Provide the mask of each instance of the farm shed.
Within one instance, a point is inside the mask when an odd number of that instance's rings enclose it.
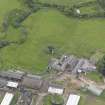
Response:
[[[86,88],[95,95],[100,96],[102,93],[103,91],[104,90],[97,87],[94,85],[90,85]]]
[[[79,104],[80,96],[72,94],[71,93],[69,97],[66,105],[78,105]]]
[[[62,95],[64,91],[64,89],[60,88],[53,87],[49,87],[48,90],[49,93],[54,94]]]
[[[52,59],[49,65],[50,67],[56,70],[61,70],[62,71],[67,70],[68,71],[72,71],[78,62],[78,58],[73,55],[68,56],[64,55],[62,55],[60,59]]]
[[[84,59],[84,63],[80,69],[83,71],[87,72],[90,71],[95,71],[96,70],[96,66],[90,63],[89,60]]]
[[[73,73],[75,73],[79,70],[77,69],[80,69],[84,63],[84,59],[80,59],[75,67],[73,71]]]
[[[1,71],[0,73],[0,77],[10,79],[17,80],[21,80],[24,75],[24,74],[18,72],[6,71]]]
[[[82,58],[81,58],[77,64],[73,71],[73,73],[76,73],[78,71],[84,72],[88,72],[95,71],[96,70],[96,66],[90,63],[89,60]]]
[[[3,100],[2,101],[0,105],[10,105],[14,96],[12,93],[6,93]]]
[[[41,88],[43,83],[43,80],[36,77],[26,76],[23,78],[22,85],[28,88],[34,89],[37,90]]]
[[[13,88],[17,88],[18,87],[18,83],[16,82],[8,81],[7,86]]]

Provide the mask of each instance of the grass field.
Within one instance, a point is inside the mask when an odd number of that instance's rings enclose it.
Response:
[[[91,95],[93,94],[86,92],[88,93],[82,93],[81,91],[80,96],[81,94],[81,99],[79,105],[104,105],[105,104],[104,101],[104,97],[103,96],[101,97],[96,97]],[[102,97],[103,97],[103,98],[102,99]]]
[[[100,76],[98,72],[90,72],[92,73],[87,73],[87,78],[89,78],[94,81],[97,82],[103,82],[103,80],[102,76]]]
[[[50,9],[49,10],[45,9],[33,14],[24,21],[23,25],[25,25],[29,31],[29,35],[27,40],[24,44],[20,46],[12,45],[8,47],[6,47],[0,50],[0,56],[2,61],[1,68],[22,68],[28,70],[30,70],[35,73],[38,72],[43,71],[46,67],[48,61],[51,56],[45,53],[45,51],[44,51],[48,45],[52,45],[56,47],[58,52],[61,54],[64,53],[72,53],[77,55],[78,56],[84,56],[89,57],[92,53],[98,49],[103,49],[101,50],[105,51],[105,30],[104,32],[105,19],[98,19],[80,20],[66,17],[61,13],[58,11]],[[10,3],[6,0],[1,0],[0,3],[0,22],[1,24],[3,18],[6,13],[12,9],[17,8],[23,8],[18,1],[19,0],[10,0]],[[19,36],[19,29],[17,29],[9,28],[9,30],[7,34],[7,39],[12,40],[18,40]],[[69,0],[63,1],[65,0],[54,0],[56,4],[56,2],[57,2],[61,4],[70,2],[70,4],[77,3],[73,0]],[[45,2],[50,1],[48,2],[52,2],[52,0],[44,0]],[[84,0],[75,0],[79,2]],[[4,36],[0,33],[0,37]]]
[[[59,55],[65,53],[70,54],[70,53],[74,54],[78,56],[89,57],[95,52],[100,49],[105,52],[105,19],[88,19],[88,20],[72,18],[64,16],[63,14],[56,10],[50,9],[43,9],[33,14],[26,19],[23,23],[24,26],[28,29],[29,33],[28,38],[25,43],[19,46],[20,45],[13,45],[0,49],[0,69],[22,68],[23,69],[27,71],[29,71],[33,73],[41,72],[46,69],[49,60],[52,56],[45,53],[45,50],[48,45],[53,45],[57,50],[57,55]],[[19,2],[18,0],[0,0],[0,24],[1,24],[4,17],[7,13],[13,9],[18,8],[23,8],[23,7]],[[105,105],[104,101],[98,97],[90,101],[87,100],[92,99],[86,95],[81,93],[82,97],[82,99],[80,103],[80,105]],[[39,0],[40,2],[53,3],[61,5],[68,5],[70,6],[77,3],[90,1],[92,0]],[[8,31],[6,39],[11,40],[18,40],[20,37],[20,27],[19,29],[15,29],[11,27],[10,27]],[[83,12],[91,12],[91,8],[87,8],[83,9],[82,7]],[[96,75],[93,76],[89,75],[92,79],[97,78],[97,81],[100,81],[100,78],[96,77]],[[0,40],[4,38],[4,34],[0,33]]]

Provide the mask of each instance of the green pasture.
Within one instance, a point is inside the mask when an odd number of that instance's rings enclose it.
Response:
[[[25,43],[21,45],[19,45],[13,44],[0,50],[0,69],[22,69],[26,71],[34,73],[38,73],[42,72],[47,69],[46,68],[49,60],[53,56],[47,53],[46,54],[46,49],[49,45],[54,46],[56,50],[54,56],[57,56],[65,53],[66,54],[74,54],[79,57],[85,57],[89,58],[92,55],[98,50],[105,51],[105,19],[103,18],[97,19],[99,18],[87,19],[80,19],[68,17],[64,15],[60,12],[56,10],[45,8],[47,9],[42,9],[28,17],[22,24],[22,25],[26,27],[28,31],[28,37]],[[23,5],[18,1],[20,0],[0,0],[0,25],[1,25],[4,18],[7,14],[10,11],[17,8],[22,9]],[[12,28],[14,27],[9,27],[8,31],[6,34],[6,38],[4,34],[0,32],[0,40],[5,39],[11,41],[17,41],[21,38],[20,28],[16,29]],[[81,93],[82,97],[79,105],[104,105],[105,103],[102,98],[101,100],[99,97],[95,98],[92,99],[91,97]],[[73,4],[77,4],[83,2],[92,1],[90,0],[37,0],[43,3],[47,3],[72,6]],[[101,9],[97,9],[96,6],[91,7],[89,8],[90,7],[85,8],[85,7],[81,8],[82,13],[88,13],[88,12],[92,13],[98,11],[96,10],[102,11]],[[100,81],[100,77],[97,77],[97,74],[92,74],[87,75],[93,80],[96,79],[96,81]]]
[[[28,17],[22,24],[28,29],[29,33],[28,37],[25,43],[19,46],[20,45],[12,45],[4,48],[0,50],[0,57],[1,61],[0,65],[1,69],[21,68],[27,70],[29,70],[34,73],[39,72],[41,72],[46,69],[48,62],[52,56],[46,53],[45,49],[46,51],[47,46],[51,45],[55,47],[56,49],[56,55],[59,55],[65,53],[70,54],[74,54],[78,56],[83,56],[88,57],[92,54],[97,50],[100,49],[104,51],[105,51],[105,33],[104,29],[105,23],[105,19],[87,19],[89,20],[72,18],[64,16],[62,13],[56,10],[50,9],[43,9]],[[9,11],[16,8],[24,8],[18,0],[10,0],[8,3],[8,0],[1,0],[0,3],[0,23],[2,23],[3,18],[6,14]],[[11,27],[10,27],[7,33],[6,39],[11,40],[19,40],[20,36],[20,29],[15,29]],[[61,4],[70,2],[70,4],[83,1],[84,0],[75,0],[77,1],[71,0],[53,0],[56,2],[54,3],[58,2]],[[0,38],[4,37],[2,33],[0,33]],[[48,0],[48,2],[52,2],[52,0]],[[47,0],[43,1],[47,2]]]

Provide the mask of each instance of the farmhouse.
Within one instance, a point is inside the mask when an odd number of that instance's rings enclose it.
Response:
[[[73,71],[74,73],[78,72],[79,69],[81,72],[85,72],[94,71],[96,70],[96,66],[95,66],[89,62],[89,60],[81,58],[78,63],[75,67]]]
[[[49,63],[49,68],[56,70],[63,71],[67,71],[73,73],[77,73],[79,69],[80,70],[82,71],[80,72],[87,72],[96,70],[96,69],[95,65],[91,64],[88,59],[80,58],[78,58],[73,55],[68,56],[64,55],[59,59],[55,59],[55,58],[51,60],[50,65]]]
[[[54,69],[64,71],[64,70],[71,71],[72,71],[72,70],[78,62],[78,59],[74,56],[73,55],[69,56],[64,55],[59,59],[52,59],[49,66]]]

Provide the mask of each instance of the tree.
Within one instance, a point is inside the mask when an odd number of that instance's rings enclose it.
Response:
[[[20,27],[21,26],[21,24],[31,14],[31,11],[30,10],[14,9],[12,10],[8,13],[7,18],[5,19],[5,22],[7,22],[8,23],[8,25],[10,25],[13,26],[14,28]],[[5,24],[6,24],[6,23]],[[6,26],[6,25],[5,25]]]
[[[43,105],[64,105],[64,100],[62,96],[54,94],[55,95],[49,95],[45,96],[43,101]]]
[[[51,105],[64,105],[64,101],[62,96],[58,95],[54,94],[56,95],[52,95],[51,100]]]
[[[7,32],[9,25],[7,20],[5,18],[2,24],[2,32]]]
[[[19,0],[22,4],[33,12],[35,12],[40,9],[40,6],[37,2],[39,1],[35,0]]]
[[[54,54],[54,51],[56,49],[52,46],[48,46],[48,51],[50,54]]]
[[[101,7],[105,9],[105,0],[97,0]]]
[[[21,33],[19,43],[20,44],[24,43],[26,41],[28,34],[28,30],[24,27],[21,28]]]
[[[105,76],[105,54],[102,59],[98,62],[97,67],[100,73],[104,76]]]
[[[11,44],[9,41],[1,40],[0,43],[0,48],[6,47],[7,46]]]

